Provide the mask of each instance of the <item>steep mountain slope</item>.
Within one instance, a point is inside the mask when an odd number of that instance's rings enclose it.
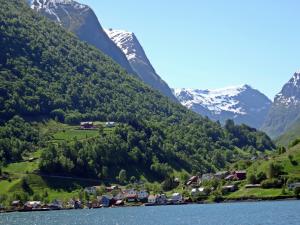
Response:
[[[216,121],[219,120],[222,124],[228,119],[233,119],[236,123],[240,124],[244,123],[252,127],[259,128],[262,124],[272,104],[268,98],[257,90],[253,89],[248,84],[243,86],[231,87],[222,89],[212,90],[184,89],[174,89],[174,94],[181,103],[183,105],[204,116],[207,116],[211,119]]]
[[[255,150],[262,151],[275,148],[273,142],[263,133],[245,126],[235,126],[231,121],[224,129],[218,124],[200,116],[175,103],[128,74],[116,63],[97,49],[83,42],[60,26],[39,15],[29,8],[25,2],[17,0],[0,0],[0,97],[0,155],[8,164],[14,159],[9,156],[13,153],[20,157],[27,152],[20,152],[18,146],[36,140],[36,134],[42,134],[27,128],[29,134],[20,139],[20,130],[30,125],[26,123],[14,132],[14,125],[22,117],[39,128],[39,124],[52,118],[65,123],[76,124],[83,120],[116,121],[119,125],[108,134],[99,130],[97,138],[89,138],[84,141],[74,140],[68,143],[53,144],[45,139],[40,139],[34,143],[40,143],[45,149],[41,155],[40,169],[47,173],[54,173],[95,177],[105,176],[112,171],[109,178],[115,178],[120,170],[125,168],[136,176],[151,177],[157,180],[172,174],[173,170],[208,172],[223,168],[230,162],[240,159],[239,150],[252,152]]]
[[[133,69],[145,83],[149,85],[155,89],[158,90],[165,95],[174,100],[177,101],[167,83],[161,79],[154,69],[147,57],[141,45],[136,37],[134,33],[120,30],[107,29],[109,30],[105,30],[108,35],[111,39],[123,52],[126,56],[130,64]]]
[[[300,138],[300,119],[299,119],[292,124],[294,125],[292,125],[288,128],[286,132],[285,132],[280,136],[276,139],[276,143],[281,146],[287,146],[295,140],[299,138]]]
[[[274,102],[265,122],[262,128],[267,133],[272,137],[277,137],[281,135],[285,132],[289,130],[293,126],[297,126],[297,121],[300,121],[300,73],[296,72],[293,76],[283,87],[280,93],[275,96]]]
[[[68,30],[72,32],[78,36],[82,40],[96,47],[109,56],[124,68],[130,73],[134,73],[125,56],[121,50],[114,44],[106,34],[100,24],[95,14],[91,8],[85,5],[77,3],[76,1],[70,0],[28,0],[31,7],[33,9],[52,20],[60,24]]]

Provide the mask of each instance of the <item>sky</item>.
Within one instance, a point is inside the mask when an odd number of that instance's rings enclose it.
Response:
[[[264,93],[272,100],[282,87],[292,76],[294,72],[300,69],[300,19],[299,15],[300,1],[296,0],[253,0],[249,1],[233,0],[150,0],[77,0],[80,2],[89,5],[95,12],[101,24],[105,28],[121,29],[134,32],[142,45],[149,59],[160,76],[173,88],[186,88],[213,89],[244,84],[248,84]]]

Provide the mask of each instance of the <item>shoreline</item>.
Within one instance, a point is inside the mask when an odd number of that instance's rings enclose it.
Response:
[[[125,208],[138,207],[149,207],[170,206],[191,205],[201,205],[220,204],[224,204],[245,203],[249,203],[254,202],[252,203],[258,202],[256,203],[263,202],[272,202],[293,201],[300,201],[300,198],[293,197],[289,196],[285,198],[282,197],[284,196],[280,196],[280,198],[276,198],[276,200],[274,197],[270,198],[266,198],[252,199],[251,198],[235,200],[236,199],[232,199],[216,202],[210,202],[204,201],[200,202],[188,202],[169,204],[153,204],[145,205],[147,204],[135,205],[114,206],[109,207],[95,208],[89,208],[75,209],[71,208],[53,209],[44,208],[40,209],[28,210],[6,210],[0,211],[0,214],[4,214],[15,213],[19,212],[22,213],[39,212],[54,211],[61,211],[78,210],[82,210],[105,209]]]

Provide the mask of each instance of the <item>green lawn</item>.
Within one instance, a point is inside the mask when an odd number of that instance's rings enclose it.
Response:
[[[236,198],[256,198],[271,197],[275,197],[282,196],[282,189],[270,189],[254,188],[250,189],[242,188],[241,189],[237,191],[226,196],[226,198],[231,198],[229,199]],[[292,193],[287,190],[286,191],[286,195],[293,195],[293,193]]]

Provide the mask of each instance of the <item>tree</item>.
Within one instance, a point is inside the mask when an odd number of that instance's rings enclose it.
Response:
[[[270,179],[274,178],[278,178],[279,176],[279,175],[283,174],[283,169],[281,165],[275,164],[272,162],[269,164],[268,171],[268,178]]]
[[[299,198],[300,196],[300,187],[297,187],[294,189],[294,193],[297,198]]]
[[[256,181],[256,176],[253,174],[248,174],[247,176],[247,180],[249,184],[254,184],[258,181]]]
[[[120,170],[118,178],[119,182],[124,183],[126,183],[127,179],[127,174],[126,170],[122,169],[123,170]]]

